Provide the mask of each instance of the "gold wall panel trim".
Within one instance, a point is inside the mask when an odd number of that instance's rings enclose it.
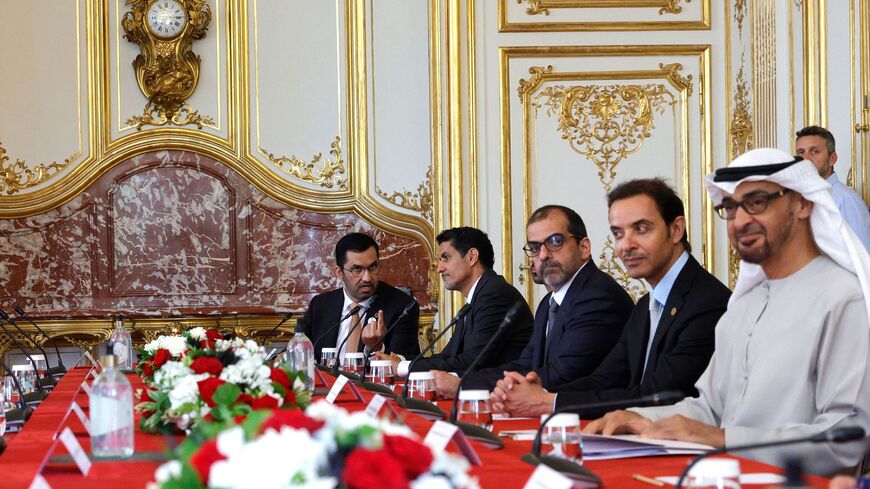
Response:
[[[477,101],[477,82],[476,67],[477,59],[476,36],[476,0],[466,0],[466,36],[467,42],[466,59],[467,75],[466,84],[468,92],[468,157],[470,197],[469,208],[470,208],[469,225],[475,227],[479,226],[479,188],[478,176]]]
[[[0,174],[2,178],[0,182],[0,192],[5,192],[8,196],[23,190],[33,187],[47,181],[57,175],[79,156],[80,152],[72,155],[59,163],[55,161],[48,163],[31,164],[16,158],[15,163],[9,163],[10,159],[0,140]]]
[[[816,124],[827,128],[827,29],[827,0],[809,0],[800,3],[799,7],[802,11],[803,49],[804,105],[804,126]]]
[[[753,94],[752,99],[755,103],[753,116],[755,133],[754,138],[758,145],[765,147],[777,147],[777,122],[778,118],[776,94],[776,43],[776,3],[772,0],[756,0],[751,3],[751,73]]]
[[[463,146],[462,90],[461,11],[461,0],[447,0],[447,55],[448,139],[449,180],[450,190],[450,227],[463,226],[463,204],[461,196],[464,195]]]
[[[625,45],[621,46],[560,46],[500,47],[500,89],[502,138],[501,145],[502,192],[503,274],[507,280],[512,281],[513,256],[512,229],[513,225],[512,202],[512,174],[510,95],[510,65],[512,60],[523,58],[607,57],[635,56],[697,56],[699,62],[698,93],[699,97],[701,134],[700,143],[702,178],[712,170],[712,126],[710,78],[710,45],[668,45],[644,46]],[[526,219],[531,211],[531,197],[528,183],[531,177],[530,120],[532,94],[546,81],[616,80],[665,79],[680,93],[681,110],[680,119],[680,150],[682,168],[681,195],[687,204],[686,217],[690,221],[691,196],[688,130],[689,119],[688,102],[691,78],[680,76],[678,72],[682,67],[662,63],[659,70],[554,73],[552,66],[529,68],[531,78],[517,83],[523,111],[523,170],[524,174],[523,203]],[[712,244],[712,207],[708,205],[706,189],[702,186],[701,217],[701,235]],[[708,270],[714,270],[715,256],[712,249],[702,246],[703,263]]]
[[[623,267],[620,263],[614,245],[612,235],[606,235],[605,242],[599,257],[598,267],[607,273],[628,292],[632,299],[636,302],[648,291],[645,282],[633,279]]]
[[[407,190],[395,191],[391,194],[376,186],[376,193],[392,204],[405,209],[418,212],[426,219],[431,222],[433,218],[432,169],[431,163],[427,169],[426,180],[418,185],[417,190],[413,192]]]
[[[507,18],[507,3],[514,0],[497,0],[498,4],[498,12],[499,32],[593,31],[638,31],[659,30],[663,31],[674,30],[711,30],[710,0],[699,0],[701,7],[701,19],[686,21],[665,20],[661,21],[593,21],[571,22],[510,22]],[[682,13],[682,8],[679,4],[681,0],[599,0],[595,1],[571,0],[515,0],[518,3],[529,2],[529,7],[525,10],[528,15],[549,14],[549,8],[583,8],[606,7],[634,8],[643,7],[661,7],[658,15]]]
[[[330,145],[330,154],[333,158],[322,161],[322,153],[315,154],[310,162],[299,160],[295,155],[287,156],[276,156],[261,147],[257,149],[271,162],[280,168],[287,174],[299,180],[330,189],[335,187],[341,190],[347,190],[347,178],[343,176],[346,172],[345,163],[342,157],[341,138],[337,135]]]

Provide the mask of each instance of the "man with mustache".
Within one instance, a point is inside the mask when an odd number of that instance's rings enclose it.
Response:
[[[416,356],[420,351],[417,336],[419,325],[419,306],[415,304],[410,313],[384,338],[386,327],[394,322],[406,306],[415,299],[398,289],[380,280],[379,248],[376,241],[369,235],[361,233],[349,233],[336,243],[334,275],[342,282],[342,287],[316,296],[312,299],[304,316],[300,321],[303,331],[313,342],[321,339],[315,354],[317,359],[321,359],[321,348],[337,346],[348,338],[339,354],[340,359],[344,353],[365,351],[394,353],[408,357]],[[359,311],[344,320],[338,330],[329,331],[346,315],[358,305]]]
[[[609,219],[617,253],[632,278],[646,280],[651,289],[635,306],[616,345],[593,373],[546,391],[535,371],[525,376],[509,371],[491,394],[494,411],[519,417],[544,415],[569,406],[608,401],[628,400],[664,391],[678,391],[697,396],[693,385],[706,367],[714,349],[714,327],[726,308],[730,291],[706,270],[690,255],[691,247],[687,239],[684,205],[672,188],[661,179],[638,179],[619,184],[608,196]],[[605,412],[599,409],[576,410],[584,418],[599,416]]]
[[[645,437],[681,440],[722,447],[806,437],[837,427],[857,426],[870,431],[870,321],[867,316],[870,309],[870,257],[853,232],[846,225],[831,196],[830,186],[821,178],[812,163],[776,149],[763,148],[750,151],[707,177],[706,185],[718,215],[726,220],[729,239],[741,258],[739,277],[726,312],[716,326],[716,351],[696,385],[699,395],[671,406],[638,408],[612,412],[586,426],[585,431],[595,433],[638,433]],[[740,452],[744,455],[772,464],[782,464],[786,454],[802,458],[810,472],[824,476],[858,463],[864,447],[862,441],[845,444],[816,443]]]
[[[527,223],[527,242],[524,249],[531,260],[531,267],[551,291],[537,307],[533,336],[517,359],[472,373],[464,385],[470,388],[485,388],[490,391],[508,370],[526,375],[533,370],[540,377],[542,385],[549,388],[592,372],[616,342],[633,305],[629,295],[610,276],[598,269],[591,259],[591,246],[584,223],[577,213],[565,206],[550,205],[539,208],[531,215]],[[453,377],[436,376],[436,385],[440,394],[446,397],[454,397],[459,380]]]

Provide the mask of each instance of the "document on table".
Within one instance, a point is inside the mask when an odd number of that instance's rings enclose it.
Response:
[[[636,435],[618,435],[608,436],[583,434],[583,460],[601,460],[640,457],[691,454],[700,454],[713,449],[711,446],[687,442],[642,438]],[[514,430],[512,431],[500,431],[499,436],[507,436],[515,440],[523,440],[530,441],[534,439],[535,430]]]

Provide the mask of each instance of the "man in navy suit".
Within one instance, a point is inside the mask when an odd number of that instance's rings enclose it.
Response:
[[[591,246],[584,223],[578,214],[567,207],[551,205],[536,210],[530,217],[527,224],[527,242],[524,249],[529,256],[536,274],[552,292],[543,299],[537,309],[532,337],[517,359],[489,368],[482,369],[469,375],[463,387],[492,389],[505,371],[517,371],[525,374],[534,371],[548,388],[591,373],[615,344],[633,307],[633,303],[628,295],[610,276],[598,269],[591,259]],[[453,397],[459,382],[456,378],[436,377],[436,385],[439,395]]]
[[[415,299],[400,290],[380,280],[379,248],[374,238],[362,233],[350,233],[340,239],[335,248],[335,275],[342,283],[342,287],[314,297],[300,322],[304,332],[314,342],[319,341],[315,355],[319,360],[322,347],[336,347],[347,339],[340,354],[351,352],[385,352],[410,357],[416,356],[420,352],[417,336],[419,325],[419,306],[415,303],[409,314],[400,319],[401,311]],[[339,321],[359,305],[359,311],[343,320],[338,328]],[[384,336],[387,326],[399,321],[392,331]]]
[[[633,278],[646,280],[651,289],[636,305],[617,344],[593,373],[553,387],[542,385],[542,378],[534,373],[526,376],[509,372],[492,393],[493,409],[515,416],[538,416],[566,406],[606,401],[628,400],[663,391],[681,391],[689,395],[697,395],[693,385],[706,367],[714,349],[714,327],[726,309],[730,291],[691,257],[682,202],[673,190],[661,179],[632,180],[618,186],[608,195],[609,219],[618,255]],[[583,417],[597,417],[607,410],[598,409],[577,409]]]

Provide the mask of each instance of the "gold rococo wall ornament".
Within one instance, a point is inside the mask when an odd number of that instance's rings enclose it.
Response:
[[[122,23],[126,39],[140,47],[140,53],[133,62],[138,85],[148,100],[142,115],[132,117],[126,121],[140,130],[145,125],[163,126],[169,124],[180,126],[195,125],[201,129],[204,124],[215,124],[211,117],[199,114],[186,103],[198,84],[201,58],[192,51],[192,41],[204,38],[211,19],[211,11],[205,0],[126,0],[126,4],[131,6],[131,10],[125,13]]]

